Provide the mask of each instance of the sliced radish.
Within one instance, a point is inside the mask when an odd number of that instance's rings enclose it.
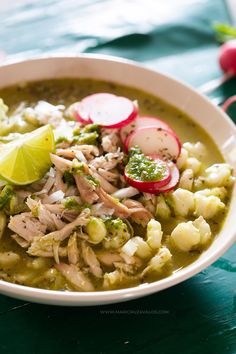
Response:
[[[137,116],[138,111],[136,105],[132,101],[124,97],[114,96],[109,98],[105,97],[92,105],[89,116],[93,123],[95,123],[104,127],[111,128],[120,128],[128,124],[134,120]]]
[[[153,193],[155,194],[168,192],[174,189],[177,184],[178,184],[180,175],[177,167],[173,162],[171,165],[170,163],[171,178],[170,182],[166,185],[163,187],[159,188],[154,192]],[[150,193],[152,193],[151,191]]]
[[[86,124],[92,123],[90,116],[91,109],[97,104],[101,102],[103,102],[112,98],[116,97],[115,95],[108,93],[97,93],[88,96],[81,100],[76,106],[75,115],[78,120],[83,123]]]
[[[167,130],[161,128],[151,127],[144,127],[140,128],[137,128],[134,132],[129,135],[125,141],[125,148],[127,152],[131,147],[138,146],[141,150],[143,154],[148,155],[155,154],[161,157],[162,160],[168,161],[170,160],[175,161],[178,157],[180,153],[181,148],[181,144],[177,136],[173,133]]]
[[[171,171],[169,166],[170,165],[165,162],[159,159],[155,156],[154,156],[153,160],[155,160],[157,164],[161,165],[162,171],[162,175],[161,179],[154,181],[142,181],[135,179],[128,172],[128,164],[126,167],[124,173],[124,177],[127,183],[131,186],[139,190],[139,191],[146,192],[148,193],[149,191],[156,190],[163,187],[169,183],[171,179]]]
[[[126,125],[120,129],[120,137],[123,144],[124,144],[126,139],[129,135],[131,133],[135,130],[137,125],[137,120],[140,118],[138,117],[132,121],[127,125]]]
[[[171,173],[171,178],[170,182],[166,185],[160,188],[153,188],[149,190],[150,195],[151,194],[155,194],[156,195],[161,193],[165,193],[169,192],[175,188],[179,181],[179,177],[180,177],[179,171],[177,167],[174,163],[170,163],[172,164],[169,164]]]
[[[136,128],[145,127],[155,127],[160,128],[171,131],[173,132],[173,131],[169,126],[168,124],[161,120],[161,119],[149,116],[138,116],[134,121],[122,128],[121,127],[120,133],[121,141],[124,143],[128,135],[133,132]]]

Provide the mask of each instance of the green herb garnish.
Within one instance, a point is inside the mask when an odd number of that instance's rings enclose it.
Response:
[[[99,135],[101,130],[99,125],[97,124],[89,124],[85,126],[83,130],[84,134],[85,133],[97,132]]]
[[[56,143],[56,145],[64,142],[69,143],[70,143],[68,138],[64,136],[59,136],[61,137],[58,137],[55,143]]]
[[[72,166],[69,172],[72,174],[76,174],[83,175],[85,171],[85,166],[83,162],[79,162],[77,159],[73,159],[72,164]]]
[[[70,171],[65,171],[63,175],[63,181],[69,186],[73,186],[75,185],[75,181],[73,175]]]
[[[63,204],[66,209],[73,210],[80,212],[86,208],[90,208],[91,206],[90,204],[86,204],[80,205],[78,201],[74,198],[72,197],[68,197],[64,202]]]
[[[136,146],[132,148],[131,147],[129,155],[130,156],[129,161],[126,167],[126,174],[131,178],[138,181],[148,182],[155,181],[159,181],[163,179],[168,171],[166,164],[159,160],[155,160],[143,154],[142,153],[139,147]]]
[[[99,137],[100,137],[100,127],[96,124],[89,124],[82,128],[80,127],[75,129],[73,132],[74,140],[73,138],[73,143],[80,144],[86,144],[93,145],[97,145]]]
[[[73,142],[73,143],[80,144],[97,145],[98,141],[96,140],[99,138],[99,134],[95,131],[93,132],[88,133],[86,132],[82,132],[77,136],[74,137]]]
[[[88,175],[84,177],[89,181],[89,182],[92,186],[96,188],[97,187],[101,184],[100,183],[97,179],[90,175]]]
[[[232,39],[236,39],[236,28],[227,24],[221,23],[215,23],[213,26],[213,27],[216,32],[217,40],[222,43]]]
[[[82,206],[75,200],[76,199],[72,197],[68,197],[64,202],[64,204],[63,202],[65,208],[71,210],[75,210],[80,212],[82,210]]]

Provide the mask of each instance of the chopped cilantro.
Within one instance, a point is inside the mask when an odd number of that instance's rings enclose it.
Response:
[[[81,205],[79,203],[76,199],[72,197],[68,197],[64,202],[64,207],[67,209],[71,210],[75,210],[79,212],[80,212],[84,209],[86,208],[90,208],[91,206],[89,204],[85,204]]]
[[[67,139],[65,136],[61,136],[59,137],[58,137],[55,143],[58,144],[62,143],[63,142],[69,143],[68,137]]]
[[[78,126],[77,128],[73,130],[73,136],[78,136],[80,134],[81,130],[80,126],[79,128]]]
[[[99,134],[95,131],[93,132],[88,133],[86,132],[82,132],[77,136],[74,137],[73,142],[77,144],[80,144],[97,145],[97,140],[99,136]]]
[[[70,173],[73,174],[84,174],[85,171],[84,164],[83,162],[80,162],[76,159],[75,158],[72,162],[72,166],[70,170]]]
[[[79,211],[79,213],[82,209],[82,206],[78,203],[79,202],[74,199],[76,198],[71,197],[67,198],[64,202],[64,206],[66,209]]]
[[[63,180],[68,186],[72,186],[76,184],[75,183],[73,175],[70,171],[65,171],[63,175]]]
[[[130,149],[130,156],[129,161],[126,167],[126,172],[129,176],[135,180],[140,181],[159,181],[163,179],[169,171],[167,165],[163,161],[159,160],[155,160],[150,157],[143,155],[139,147],[136,146]]]
[[[98,124],[89,124],[85,126],[83,130],[84,133],[98,132],[96,133],[100,134],[100,128]]]
[[[95,188],[99,186],[100,184],[100,183],[97,179],[90,175],[84,177],[89,181],[89,183],[95,187]]]

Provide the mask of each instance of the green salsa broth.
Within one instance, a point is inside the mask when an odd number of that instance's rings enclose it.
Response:
[[[127,97],[138,102],[141,115],[148,115],[158,117],[167,122],[177,134],[180,138],[182,142],[188,141],[193,143],[199,141],[206,145],[208,152],[207,158],[203,161],[206,166],[211,164],[224,162],[223,158],[217,146],[204,129],[194,122],[185,113],[154,96],[137,89],[116,84],[111,82],[97,81],[90,79],[66,79],[36,81],[0,89],[0,96],[10,108],[10,114],[23,102],[28,106],[32,106],[40,100],[44,100],[53,104],[63,104],[67,106],[77,101],[90,94],[98,92],[108,92]],[[55,290],[65,289],[66,290],[73,290],[63,277],[57,274],[59,278],[56,282],[41,280],[42,274],[53,265],[53,261],[48,259],[46,268],[36,269],[32,267],[32,261],[34,257],[28,256],[25,251],[15,241],[11,239],[9,231],[4,234],[0,244],[0,252],[7,251],[13,251],[19,254],[21,259],[13,268],[4,270],[10,278],[6,280],[18,283],[19,281],[17,275],[22,275],[21,284]],[[172,271],[176,271],[190,264],[199,257],[200,252],[193,252],[185,253],[174,250],[172,259],[173,267]],[[210,224],[214,237],[218,234],[223,224],[227,211],[217,217],[217,221],[211,221]],[[170,218],[167,222],[160,220],[164,230],[164,234],[169,235],[171,231],[179,221],[177,218]],[[167,276],[172,272],[167,266],[160,278]],[[128,287],[138,285],[138,282],[132,281],[121,287]],[[140,235],[144,232],[142,228],[136,227]],[[150,277],[146,281],[153,281],[159,279]],[[100,288],[99,281],[96,288]],[[165,241],[168,245],[168,236]]]
[[[216,145],[204,129],[197,124],[188,116],[180,110],[168,104],[162,100],[154,96],[143,91],[118,84],[102,81],[98,81],[90,79],[55,79],[51,80],[37,81],[0,89],[0,96],[13,112],[23,101],[28,105],[34,105],[40,100],[44,100],[54,104],[63,104],[67,106],[93,93],[102,92],[108,92],[127,97],[138,102],[141,115],[147,115],[159,117],[168,123],[176,132],[182,142],[188,141],[193,142],[201,141],[206,144],[209,152],[208,157],[210,158],[205,162],[210,164],[218,162],[223,162],[223,158],[219,150]]]

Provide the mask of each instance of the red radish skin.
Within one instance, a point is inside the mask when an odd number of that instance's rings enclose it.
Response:
[[[75,112],[75,117],[80,123],[84,124],[88,124],[92,123],[90,119],[86,114],[84,111],[84,107],[82,103],[83,102],[79,102],[76,108],[77,108]],[[80,112],[81,109],[81,114]]]
[[[97,93],[84,97],[77,105],[75,115],[78,121],[79,120],[81,123],[85,124],[89,124],[93,122],[90,118],[90,114],[92,107],[96,104],[100,102],[104,102],[104,100],[108,100],[113,98],[117,96],[114,95],[109,93]]]
[[[134,120],[137,116],[137,109],[135,105],[129,100],[123,97],[117,97],[116,99],[107,101],[107,104],[99,104],[93,107],[90,116],[92,122],[100,125],[106,128],[121,128],[127,125]]]
[[[222,106],[222,109],[226,112],[230,106],[234,103],[236,103],[236,95],[232,96],[227,99]]]
[[[236,75],[236,40],[230,40],[222,45],[220,48],[219,57],[219,62],[220,66],[225,73],[230,73],[234,75]]]
[[[129,134],[133,132],[136,128],[145,127],[156,127],[165,129],[173,132],[174,133],[172,129],[171,129],[169,125],[160,119],[155,117],[149,116],[138,116],[131,124],[127,125],[120,130],[120,133],[121,141],[124,143]]]
[[[200,92],[207,94],[218,88],[225,83],[230,79],[236,76],[236,39],[228,41],[221,46],[219,50],[219,55],[218,59],[219,65],[223,71],[225,73],[224,74],[221,78],[213,80],[209,82],[208,82],[199,88]]]
[[[139,118],[138,116],[136,119],[135,119],[129,124],[120,129],[120,138],[123,144],[124,144],[126,139],[129,135],[131,133],[136,129],[136,123]]]
[[[137,117],[138,111],[137,106],[132,101],[127,98],[119,96],[115,96],[107,98],[105,96],[104,99],[98,102],[93,104],[90,111],[89,116],[92,122],[106,128],[121,128],[126,125],[133,121]]]
[[[181,144],[179,139],[176,134],[170,131],[161,128],[151,127],[145,127],[141,128],[138,128],[133,132],[129,135],[125,141],[125,150],[128,151],[132,147],[139,146],[143,154],[148,155],[155,154],[159,156],[164,160],[169,160],[176,161],[180,153],[181,149]]]
[[[157,195],[161,193],[167,193],[171,191],[175,188],[179,181],[179,177],[180,177],[179,171],[176,165],[174,164],[173,163],[171,167],[170,165],[171,175],[171,179],[169,183],[165,186],[160,188],[154,189],[150,189],[149,192],[150,194],[154,194]]]
[[[170,166],[171,175],[171,179],[169,183],[165,186],[160,188],[154,192],[149,192],[152,193],[157,194],[170,192],[171,191],[175,188],[179,181],[180,174],[178,169],[176,165],[173,162]]]
[[[124,177],[127,183],[131,186],[137,189],[142,192],[146,192],[149,193],[149,191],[156,190],[162,187],[163,187],[169,183],[171,179],[171,171],[169,165],[155,156],[155,159],[157,163],[159,162],[166,165],[166,173],[163,179],[159,181],[142,181],[136,180],[129,176],[125,168]]]

